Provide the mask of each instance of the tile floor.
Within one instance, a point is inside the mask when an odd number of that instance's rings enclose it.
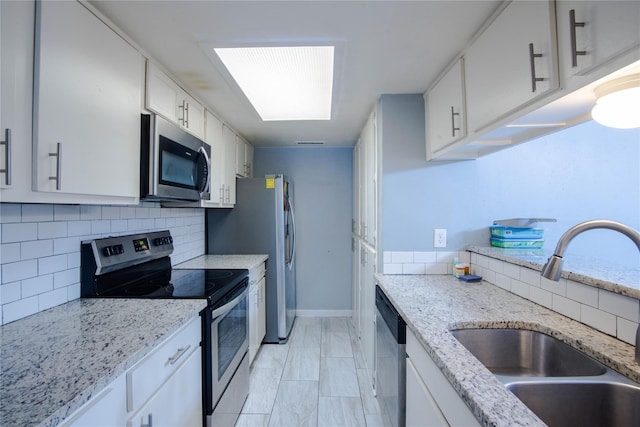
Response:
[[[358,341],[350,318],[312,318],[298,317],[288,343],[283,345],[267,344],[262,346],[252,366],[250,379],[251,383],[249,395],[236,425],[242,427],[328,426],[332,427],[347,426],[383,426],[379,408],[366,376]]]

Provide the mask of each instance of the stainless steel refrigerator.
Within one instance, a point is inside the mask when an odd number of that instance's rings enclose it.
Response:
[[[237,180],[236,195],[236,206],[232,209],[208,209],[206,219],[207,241],[207,254],[268,254],[266,277],[266,334],[264,343],[284,343],[288,338],[295,319],[296,306],[295,237],[295,225],[293,201],[293,184],[283,175],[269,175],[259,178]]]

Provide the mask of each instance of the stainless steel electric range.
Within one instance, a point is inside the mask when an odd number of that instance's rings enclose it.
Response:
[[[172,269],[170,255],[173,251],[173,238],[167,230],[158,232],[103,238],[82,242],[81,253],[81,298],[166,298],[207,299],[209,305],[201,312],[202,324],[203,396],[203,424],[207,426],[233,426],[248,395],[249,385],[247,292],[248,288],[248,269]]]

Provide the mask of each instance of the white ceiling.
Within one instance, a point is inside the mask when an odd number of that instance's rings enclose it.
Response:
[[[327,146],[352,146],[380,94],[422,93],[498,6],[500,0],[450,1],[119,1],[101,0],[90,2],[179,80],[181,84],[256,146],[291,146],[299,140],[326,141]],[[323,44],[337,45],[332,119],[328,121],[263,122],[211,52],[212,47],[244,45],[287,44]]]

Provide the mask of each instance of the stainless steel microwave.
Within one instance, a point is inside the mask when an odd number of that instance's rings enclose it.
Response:
[[[141,165],[140,196],[141,200],[155,201],[172,200],[186,200],[193,201],[210,198],[209,189],[210,161],[211,149],[209,145],[182,129],[178,126],[155,114],[142,114],[141,139]]]

